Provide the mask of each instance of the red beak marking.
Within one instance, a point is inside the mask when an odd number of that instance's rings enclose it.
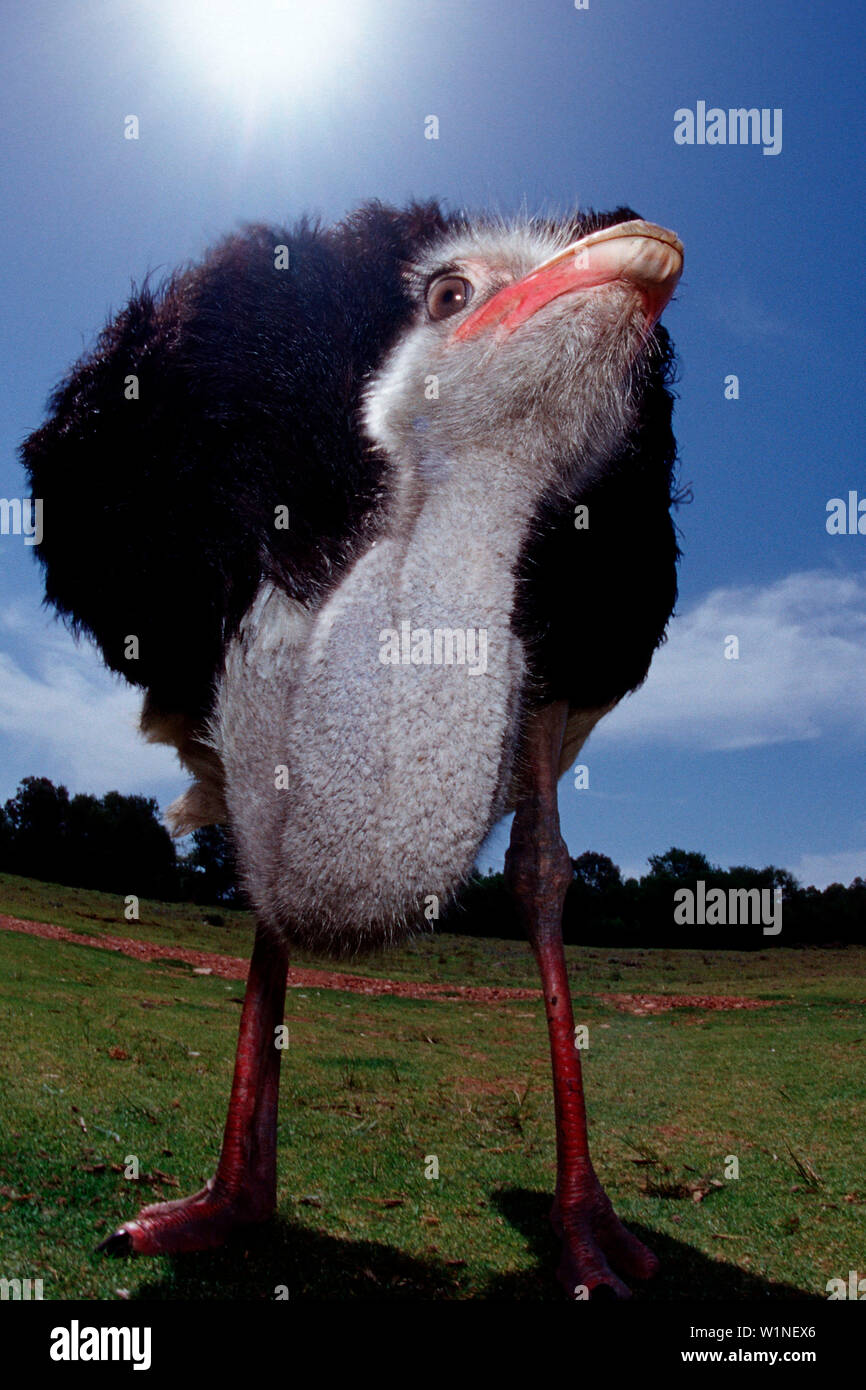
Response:
[[[467,340],[495,327],[499,337],[507,336],[549,302],[563,295],[596,288],[617,281],[629,283],[637,288],[644,301],[648,333],[657,321],[674,292],[683,269],[683,245],[672,232],[639,219],[593,232],[557,253],[521,279],[504,287],[460,322],[453,334],[453,340]]]

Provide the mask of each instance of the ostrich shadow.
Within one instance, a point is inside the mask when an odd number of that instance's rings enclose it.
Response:
[[[283,1217],[239,1235],[219,1251],[171,1257],[165,1275],[143,1282],[132,1295],[133,1300],[197,1301],[230,1299],[272,1302],[280,1297],[304,1300],[509,1301],[564,1302],[564,1296],[555,1276],[560,1250],[549,1224],[550,1195],[518,1187],[495,1191],[490,1199],[504,1220],[524,1237],[533,1259],[533,1268],[492,1275],[482,1289],[470,1291],[458,1261],[451,1265],[434,1256],[419,1258],[381,1241],[340,1239]],[[710,1258],[684,1242],[629,1221],[629,1228],[652,1247],[662,1263],[659,1274],[645,1285],[633,1285],[635,1301],[658,1303],[685,1300],[756,1302],[791,1299],[822,1302],[819,1296],[782,1282],[767,1280],[723,1260]]]
[[[820,1296],[783,1282],[768,1280],[721,1259],[710,1258],[687,1243],[630,1220],[625,1223],[629,1230],[651,1248],[660,1261],[660,1271],[649,1282],[631,1282],[634,1301],[657,1303],[682,1300],[731,1301],[741,1302],[789,1299],[824,1302]],[[501,1189],[492,1195],[492,1201],[505,1220],[525,1237],[536,1263],[536,1269],[494,1276],[485,1290],[484,1298],[516,1300],[563,1297],[555,1276],[560,1247],[549,1223],[550,1198],[548,1194],[520,1188]]]
[[[368,1240],[348,1240],[326,1234],[291,1220],[278,1217],[268,1223],[237,1234],[218,1251],[167,1257],[168,1272],[162,1277],[142,1283],[132,1295],[133,1300],[203,1301],[228,1299],[273,1302],[280,1299],[311,1301],[322,1300],[453,1300],[462,1297],[454,1270],[435,1258],[419,1259],[387,1244]]]

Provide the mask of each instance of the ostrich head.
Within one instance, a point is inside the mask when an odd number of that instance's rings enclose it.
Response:
[[[619,447],[633,425],[646,344],[655,323],[673,293],[682,271],[682,245],[673,233],[638,219],[574,236],[575,226],[503,228],[489,225],[455,230],[412,267],[407,278],[416,307],[415,321],[388,358],[367,392],[365,422],[369,434],[388,456],[422,483],[457,459],[468,485],[472,484],[471,459],[482,456],[496,461],[496,486],[535,498],[550,485],[567,493],[593,478]]]

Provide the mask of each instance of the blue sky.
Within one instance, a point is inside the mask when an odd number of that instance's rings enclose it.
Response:
[[[827,535],[827,500],[866,490],[862,376],[864,164],[861,151],[864,24],[858,4],[813,5],[780,0],[593,0],[581,11],[570,1],[353,0],[346,4],[144,0],[134,3],[34,3],[5,9],[0,28],[4,193],[0,497],[24,495],[15,449],[41,418],[47,392],[147,270],[168,271],[246,220],[290,221],[307,209],[334,219],[370,195],[401,203],[412,195],[509,213],[625,203],[678,232],[686,244],[686,274],[665,318],[682,358],[676,421],[683,477],[695,499],[678,513],[683,549],[678,617],[645,687],[604,721],[584,751],[590,788],[561,782],[562,823],[572,853],[606,851],[630,874],[671,843],[702,850],[720,864],[773,862],[818,885],[866,873],[866,535]],[[42,610],[39,570],[21,536],[0,536],[0,799],[32,772],[79,790],[147,791],[164,807],[185,784],[168,750],[145,745],[135,733],[137,698]],[[765,156],[760,145],[677,145],[674,112],[697,106],[782,109],[782,152]],[[501,863],[504,829],[484,848],[483,863]],[[140,117],[140,139],[122,138],[127,114]],[[740,660],[723,659],[726,635],[739,636]],[[724,378],[738,375],[740,399],[725,400]],[[439,140],[423,138],[427,115],[439,116]]]

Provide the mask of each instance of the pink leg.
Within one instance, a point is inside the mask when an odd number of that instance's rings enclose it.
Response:
[[[288,950],[260,925],[256,933],[240,1026],[233,1082],[221,1153],[216,1174],[198,1194],[179,1200],[147,1206],[97,1248],[111,1254],[171,1254],[219,1247],[236,1226],[266,1220],[276,1206],[276,1131],[279,1085],[280,1050],[275,1046],[275,1028],[282,1022],[288,969]]]
[[[569,1297],[630,1296],[629,1290],[614,1271],[637,1280],[647,1278],[659,1268],[657,1258],[620,1223],[594,1171],[589,1156],[586,1118],[579,1053],[575,1046],[573,1013],[562,940],[562,909],[572,871],[566,847],[560,835],[557,802],[557,770],[568,707],[560,702],[533,715],[527,732],[525,793],[518,806],[506,861],[506,877],[517,901],[542,976],[552,1057],[557,1145],[557,1180],[551,1220],[563,1244],[558,1276]]]

